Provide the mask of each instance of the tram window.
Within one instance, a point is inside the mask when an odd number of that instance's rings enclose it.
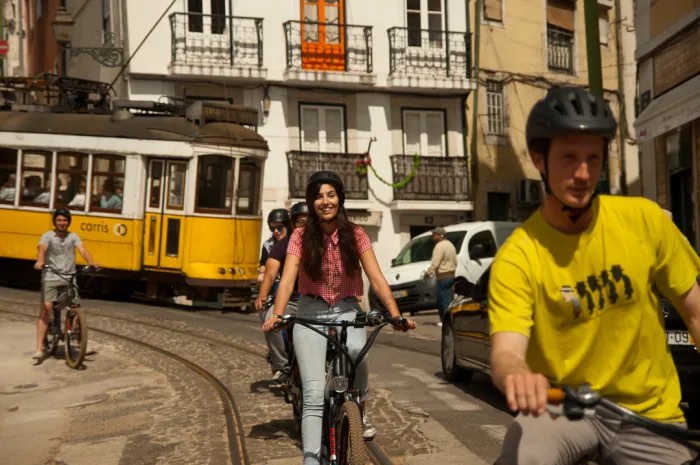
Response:
[[[184,205],[185,178],[187,166],[186,163],[169,162],[168,199],[167,208],[172,209],[182,209]]]
[[[17,150],[6,148],[0,148],[0,203],[5,204],[14,204],[16,189]]]
[[[52,153],[48,152],[32,151],[24,151],[22,154],[22,169],[21,173],[22,185],[22,190],[20,198],[20,204],[30,206],[39,206],[48,207],[50,198],[52,161]]]
[[[71,209],[83,210],[86,203],[86,183],[88,168],[88,155],[80,153],[59,153],[57,156],[57,162],[56,177],[58,181],[55,193],[54,205],[59,206],[67,206]]]
[[[208,155],[206,156],[200,156],[198,160],[198,170],[196,192],[196,209],[219,210],[225,210],[225,213],[230,213],[232,205],[232,175],[233,159],[229,157],[214,155]]]
[[[259,166],[253,162],[243,159],[240,164],[240,168],[237,198],[237,214],[256,214],[258,211],[260,183],[260,178],[261,170]]]
[[[91,185],[90,208],[93,211],[102,211],[120,213],[122,209],[125,163],[125,158],[120,156],[109,155],[93,156],[93,161]]]
[[[154,208],[160,208],[161,190],[161,186],[163,174],[164,161],[152,160],[151,163],[150,192],[149,203],[149,207]]]

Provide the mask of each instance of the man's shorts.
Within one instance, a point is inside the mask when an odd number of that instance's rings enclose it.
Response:
[[[56,302],[62,300],[62,294],[68,290],[68,284],[64,282],[60,281],[45,281],[43,284],[43,302]],[[77,286],[73,285],[73,300],[76,301],[79,299],[78,290]]]

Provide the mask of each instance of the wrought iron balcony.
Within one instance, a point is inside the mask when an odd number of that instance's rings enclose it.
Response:
[[[324,71],[352,71],[364,73],[372,73],[373,69],[372,54],[372,27],[355,25],[301,21],[288,21],[284,23],[286,43],[286,63],[287,69],[298,69]]]
[[[463,157],[449,157],[423,156],[415,176],[411,182],[401,189],[394,189],[394,200],[430,200],[453,201],[464,201],[469,200],[469,178],[467,170],[467,159]],[[399,154],[390,156],[394,182],[398,182],[404,179],[411,173],[414,157],[410,155]]]
[[[400,27],[393,27],[388,30],[390,49],[390,74],[418,74],[448,77],[456,76],[465,78],[469,78],[471,73],[471,34],[436,30],[425,30]]]
[[[296,151],[291,151],[287,153],[288,165],[288,175],[290,194],[291,198],[304,198],[307,181],[314,172],[322,170],[332,170],[343,180],[347,199],[368,199],[368,185],[367,176],[361,176],[356,173],[355,162],[360,158],[361,154]]]
[[[263,61],[263,18],[241,17],[192,13],[174,13],[169,16],[172,36],[171,49],[173,65],[190,65],[244,67],[262,67]]]
[[[572,32],[554,26],[548,25],[547,30],[547,44],[548,64],[549,70],[563,71],[569,73],[573,73],[573,54],[574,36]]]

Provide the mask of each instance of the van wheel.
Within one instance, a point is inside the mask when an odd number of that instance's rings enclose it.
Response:
[[[455,345],[455,337],[450,318],[444,318],[442,329],[441,350],[441,358],[443,374],[446,380],[452,382],[468,382],[472,380],[473,372],[457,365]]]

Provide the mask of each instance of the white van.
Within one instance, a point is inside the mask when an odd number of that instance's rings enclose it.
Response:
[[[437,308],[436,284],[434,278],[424,276],[430,264],[434,244],[430,231],[414,237],[393,260],[390,268],[382,270],[391,288],[400,310],[413,314],[418,311]],[[496,252],[506,239],[521,223],[485,221],[486,222],[468,222],[445,226],[446,238],[454,244],[457,251],[457,263],[455,281],[464,280],[474,284],[492,262]],[[371,288],[369,294],[370,304],[375,308],[383,308]]]

